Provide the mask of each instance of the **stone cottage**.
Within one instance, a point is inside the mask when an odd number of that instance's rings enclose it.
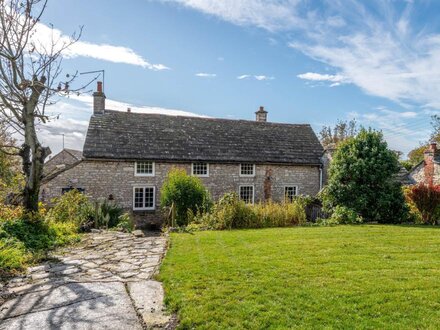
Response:
[[[314,195],[322,188],[322,162],[323,148],[309,124],[288,124],[267,122],[267,111],[262,107],[257,111],[255,121],[176,116],[115,111],[105,109],[105,96],[98,82],[98,91],[94,93],[94,107],[84,146],[82,160],[44,179],[41,191],[46,201],[76,187],[93,198],[106,198],[111,199],[133,213],[138,225],[157,224],[162,221],[159,203],[160,199],[160,190],[168,172],[174,167],[183,168],[190,174],[201,178],[213,198],[217,199],[227,192],[236,192],[241,199],[248,203],[254,203],[271,199],[279,202],[299,194]]]
[[[412,169],[409,171],[408,178],[411,184],[421,183],[439,185],[440,183],[440,151],[437,147],[437,142],[432,142],[428,148],[424,152],[424,160],[422,161]]]

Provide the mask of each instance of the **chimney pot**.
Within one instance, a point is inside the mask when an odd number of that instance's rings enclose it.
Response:
[[[128,114],[129,113],[131,113],[131,108],[129,106],[127,109]]]
[[[101,92],[103,92],[102,89],[102,83],[103,82],[99,81],[97,83],[97,92],[103,93]]]

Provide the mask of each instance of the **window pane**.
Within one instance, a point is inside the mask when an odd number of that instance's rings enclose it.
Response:
[[[143,208],[144,202],[143,204],[144,198],[144,188],[135,188],[134,199],[134,207],[137,208]]]
[[[254,164],[241,164],[240,169],[241,176],[242,175],[254,175]]]
[[[136,173],[139,174],[153,174],[153,162],[137,162],[136,165]]]
[[[286,186],[285,189],[285,197],[286,201],[291,202],[292,202],[294,198],[297,194],[297,187],[295,186]]]
[[[254,187],[252,186],[241,186],[240,189],[240,199],[244,201],[246,203],[252,204],[253,203]]]
[[[206,163],[193,163],[193,175],[208,175],[208,164]]]
[[[154,206],[154,188],[152,187],[148,187],[146,188],[145,189],[145,208],[153,208]]]

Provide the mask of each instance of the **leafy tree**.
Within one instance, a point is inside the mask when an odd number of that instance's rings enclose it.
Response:
[[[16,141],[11,136],[10,132],[4,122],[0,121],[0,204],[9,193],[17,193],[22,187],[22,174],[19,170],[20,166],[19,158],[14,155],[14,149],[16,146]]]
[[[338,206],[343,206],[351,209],[368,221],[376,221],[384,223],[397,223],[405,220],[406,210],[404,198],[400,185],[393,177],[400,171],[396,154],[387,148],[387,144],[383,139],[382,133],[372,130],[361,129],[358,135],[341,143],[335,153],[329,171],[329,182],[323,195],[324,206],[330,210]]]
[[[424,152],[429,146],[429,142],[433,141],[438,143],[439,145],[440,143],[440,116],[436,115],[435,115],[431,117],[431,121],[432,131],[430,137],[430,141],[423,142],[420,146],[415,148],[408,153],[408,161],[411,163],[412,167],[416,165],[421,162],[424,158]]]
[[[65,75],[66,79],[60,79],[62,73],[61,62],[63,52],[79,39],[79,35],[56,38],[57,34],[53,33],[53,38],[48,42],[38,39],[35,35],[39,28],[43,28],[39,22],[46,8],[47,0],[1,0],[0,6],[0,117],[23,138],[23,144],[19,147],[14,147],[16,154],[20,156],[25,180],[23,191],[23,203],[27,212],[38,212],[38,199],[43,169],[44,161],[50,153],[50,149],[42,145],[37,137],[36,125],[46,122],[50,119],[45,112],[46,106],[54,103],[54,96],[73,91],[70,86],[76,75]]]
[[[414,166],[419,163],[424,159],[424,152],[429,146],[427,142],[426,144],[422,144],[422,145],[412,150],[408,153],[408,160],[412,166]]]
[[[353,119],[349,121],[345,121],[339,120],[334,127],[328,126],[323,126],[319,134],[321,143],[325,147],[326,147],[332,144],[336,146],[343,141],[351,137],[355,136],[358,130],[356,121],[357,120]]]
[[[185,170],[181,169],[174,169],[169,172],[161,190],[161,206],[172,208],[172,211],[175,211],[175,217],[179,226],[183,226],[188,224],[188,211],[192,211],[194,215],[199,211],[204,211],[210,207],[211,203],[209,194],[199,178],[187,174]]]

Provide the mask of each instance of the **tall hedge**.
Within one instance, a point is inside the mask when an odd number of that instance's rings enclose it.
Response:
[[[400,185],[395,178],[399,170],[398,158],[394,152],[388,149],[387,144],[383,139],[382,133],[369,129],[361,129],[358,135],[340,144],[333,157],[329,171],[329,181],[323,196],[324,206],[330,210],[338,205],[346,207],[355,211],[367,221],[377,221],[381,223],[398,223],[406,220],[407,210],[403,193]]]
[[[176,168],[170,171],[161,189],[161,207],[174,207],[177,225],[184,226],[188,224],[188,210],[192,211],[194,214],[198,211],[204,211],[209,207],[211,203],[209,194],[199,178],[187,174],[185,170]]]

